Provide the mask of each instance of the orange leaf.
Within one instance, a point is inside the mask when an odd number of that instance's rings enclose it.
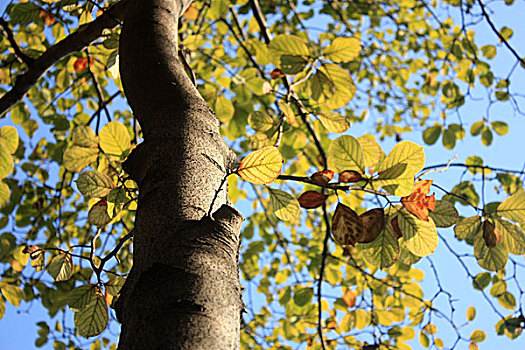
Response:
[[[55,22],[55,18],[52,14],[51,12],[45,10],[41,10],[39,14],[39,18],[45,19],[44,20],[45,25],[50,26],[52,26]]]
[[[184,13],[183,15],[185,19],[192,21],[196,20],[198,18],[199,12],[193,5],[190,5]]]
[[[404,207],[411,213],[420,219],[428,222],[429,209],[431,211],[435,209],[435,203],[436,205],[434,194],[431,196],[425,196],[429,193],[431,184],[432,184],[433,180],[423,180],[414,184],[414,188],[412,192],[409,196],[401,198],[401,201]]]
[[[354,170],[345,170],[339,174],[339,182],[343,182],[347,183],[352,182],[357,182],[361,180],[362,179],[362,175],[358,172]]]
[[[334,175],[334,172],[330,170],[323,170],[325,171],[320,171],[315,173],[311,176],[310,177],[313,181],[319,184],[324,185],[326,184],[333,179]]]
[[[86,57],[81,57],[76,60],[73,65],[76,72],[81,72],[85,70],[88,66],[88,58]],[[93,59],[91,58],[90,62],[91,64],[93,63]]]
[[[355,305],[356,301],[356,294],[352,291],[350,289],[346,289],[344,292],[343,296],[343,300],[346,304],[348,307],[352,307]]]
[[[323,194],[316,191],[307,191],[303,193],[302,193],[298,199],[298,201],[301,207],[307,209],[313,209],[321,206],[325,201],[328,196],[328,195]]]
[[[270,75],[272,79],[276,79],[280,78],[284,76],[284,72],[280,69],[276,68],[270,72]]]

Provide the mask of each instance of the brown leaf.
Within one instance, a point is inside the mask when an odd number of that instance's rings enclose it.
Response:
[[[349,183],[353,182],[357,182],[361,180],[362,179],[362,175],[358,172],[354,170],[345,170],[339,174],[339,182]]]
[[[337,327],[337,322],[336,322],[332,320],[333,321],[328,322],[327,325],[327,329],[336,329]]]
[[[310,191],[312,190],[302,193],[298,199],[298,201],[301,207],[307,209],[312,209],[320,207],[325,201],[328,196],[328,195],[323,194],[316,191]]]
[[[486,219],[483,223],[483,237],[486,245],[490,248],[492,248],[496,246],[501,241],[502,237],[502,235],[500,231],[492,223],[487,220]]]
[[[27,245],[23,250],[22,252],[26,254],[30,254],[30,258],[33,260],[37,259],[42,252],[43,252],[41,248],[39,246],[33,245]]]
[[[433,180],[423,180],[416,183],[412,192],[409,196],[401,198],[402,205],[411,213],[420,219],[428,222],[429,209],[431,211],[435,209],[435,203],[436,205],[434,194],[431,196],[425,196],[429,193],[431,184],[432,184]]]
[[[361,219],[363,229],[361,234],[358,239],[358,243],[369,243],[375,240],[379,235],[384,228],[385,220],[384,210],[381,208],[376,208],[368,211],[360,215],[360,221]]]
[[[39,18],[45,19],[44,20],[45,25],[50,26],[52,26],[55,22],[55,18],[51,12],[45,10],[41,10],[39,14]]]
[[[278,68],[274,68],[270,73],[270,75],[272,79],[276,79],[280,78],[284,76],[284,72],[280,69]]]
[[[349,308],[354,306],[356,302],[356,294],[352,291],[350,289],[346,289],[344,292],[342,299]]]
[[[358,241],[363,229],[362,223],[357,213],[347,206],[341,203],[338,203],[332,221],[332,233],[336,242],[343,246],[354,245]]]
[[[396,216],[391,220],[391,224],[396,238],[398,239],[402,237],[403,236],[401,230],[400,231],[398,220],[398,216]]]
[[[309,177],[313,180],[313,181],[319,184],[324,185],[326,184],[333,179],[335,173],[331,170],[324,170],[315,173]]]

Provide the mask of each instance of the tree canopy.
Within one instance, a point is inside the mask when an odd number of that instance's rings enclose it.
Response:
[[[522,116],[523,93],[514,89],[514,78],[525,71],[525,61],[512,43],[513,29],[495,23],[494,8],[520,6],[513,1],[451,0],[323,0],[205,0],[192,2],[179,23],[178,57],[195,86],[219,119],[221,135],[238,157],[237,170],[226,177],[230,199],[246,219],[242,230],[239,265],[245,305],[241,326],[241,346],[247,349],[328,349],[343,348],[386,349],[478,347],[487,337],[485,328],[466,332],[465,324],[476,323],[476,307],[450,293],[439,277],[451,269],[467,278],[465,284],[491,311],[490,323],[499,336],[517,339],[525,328],[523,275],[525,247],[525,197],[522,164],[511,164],[508,168],[484,162],[483,155],[513,127],[506,118],[490,112],[499,104]],[[49,320],[40,323],[36,345],[72,350],[90,343],[93,349],[117,347],[107,324],[116,323],[113,308],[132,265],[134,220],[139,189],[121,165],[142,140],[142,131],[125,100],[119,70],[119,36],[128,0],[11,0],[2,12],[0,47],[0,274],[0,319],[7,307],[39,302],[48,312]],[[424,148],[440,143],[445,150],[457,150],[458,157],[429,165]],[[479,138],[479,154],[465,154],[460,147],[467,138]],[[437,293],[425,295],[424,278],[436,281]],[[432,258],[438,246],[445,247],[449,262]],[[491,33],[490,40],[475,34],[483,24]],[[455,169],[461,170],[453,182],[441,176]],[[487,109],[484,115],[468,113],[475,104]],[[495,59],[506,56],[505,69],[495,69]],[[469,305],[466,314],[457,312],[457,302]]]

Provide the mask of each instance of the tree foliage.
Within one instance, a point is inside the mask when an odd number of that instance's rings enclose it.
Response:
[[[511,45],[512,29],[495,25],[488,5],[482,0],[282,1],[196,1],[185,11],[179,30],[179,56],[192,80],[220,121],[222,135],[239,157],[238,170],[227,178],[230,196],[248,218],[242,233],[240,273],[247,290],[240,341],[246,349],[295,348],[301,344],[313,349],[344,347],[369,349],[376,348],[451,347],[468,342],[473,349],[487,337],[482,329],[466,334],[459,325],[476,320],[476,308],[469,308],[466,317],[455,312],[453,297],[441,284],[431,254],[444,245],[471,283],[473,293],[481,293],[494,315],[496,334],[516,339],[524,329],[523,290],[518,279],[525,265],[517,259],[525,254],[525,196],[521,171],[486,166],[479,155],[469,155],[461,162],[427,165],[424,147],[402,137],[419,133],[427,146],[441,141],[445,149],[456,149],[469,133],[486,146],[510,131],[505,121],[469,115],[465,120],[455,117],[473,102],[473,90],[486,92],[488,104],[506,103],[519,112],[520,95],[512,89],[512,72],[525,69],[525,62]],[[139,189],[122,168],[122,163],[141,140],[141,129],[125,103],[118,68],[119,33],[125,1],[11,0],[2,15],[0,49],[0,111],[4,126],[0,130],[0,250],[1,276],[0,318],[4,315],[6,304],[41,303],[52,318],[73,312],[74,325],[41,322],[37,347],[52,341],[57,349],[74,348],[90,337],[95,348],[108,348],[115,339],[104,332],[114,319],[112,308],[132,264],[133,223]],[[423,294],[421,258],[429,260],[439,288],[435,295]],[[501,52],[515,60],[508,76],[497,76],[491,62]],[[494,43],[480,46],[474,26],[486,22],[494,33]],[[439,183],[437,172],[456,167],[465,171],[456,183]],[[489,182],[499,191],[498,201],[485,202]],[[361,125],[370,126],[364,135],[352,131]]]

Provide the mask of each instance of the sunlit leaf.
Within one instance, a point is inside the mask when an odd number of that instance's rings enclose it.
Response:
[[[11,305],[15,306],[19,306],[21,301],[24,297],[24,292],[20,287],[10,284],[4,284],[0,285],[0,291],[1,293]]]
[[[400,252],[399,243],[394,234],[391,225],[387,223],[378,237],[370,243],[363,244],[361,245],[364,257],[371,264],[380,268],[385,268],[394,264],[398,257]]]
[[[13,159],[11,155],[7,150],[5,147],[0,144],[0,180],[6,177],[10,174],[13,169],[14,165]]]
[[[99,143],[101,148],[106,154],[116,156],[121,156],[124,152],[128,151],[131,145],[131,139],[127,129],[124,125],[119,122],[110,122],[103,127],[99,134]]]
[[[98,149],[94,148],[82,147],[74,145],[65,150],[63,157],[63,163],[66,169],[72,172],[79,172],[92,163],[97,160],[98,154]]]
[[[436,227],[449,227],[454,225],[458,221],[459,215],[456,209],[452,203],[445,201],[439,200],[435,202],[435,208],[429,214],[435,223]]]
[[[366,135],[358,138],[357,139],[361,146],[363,150],[364,154],[364,165],[367,167],[375,167],[380,162],[383,152],[381,148],[377,142],[376,142],[374,137],[370,135]]]
[[[120,291],[124,284],[126,279],[124,277],[120,276],[114,276],[107,282],[105,284],[106,291],[111,295],[115,297],[119,295]]]
[[[430,187],[433,181],[434,180],[423,180],[414,184],[414,186],[411,195],[401,198],[401,203],[409,212],[413,214],[421,220],[428,221],[429,211],[433,211],[435,209],[436,205],[434,194],[431,196],[427,196],[430,190]]]
[[[499,231],[501,235],[501,243],[505,248],[509,252],[513,254],[525,254],[525,235],[522,228],[507,221],[502,219],[495,219],[496,227]]]
[[[6,203],[9,200],[10,196],[10,190],[8,185],[4,182],[0,180],[0,207]]]
[[[289,35],[283,34],[275,37],[270,43],[268,47],[269,51],[270,59],[275,65],[280,66],[281,62],[280,60],[282,55],[296,56],[300,56],[306,59],[309,55],[309,50],[307,45],[303,39],[299,37],[294,35]]]
[[[344,183],[348,183],[357,182],[361,180],[362,179],[362,175],[357,171],[353,170],[344,170],[346,171],[342,171],[339,175],[338,181]]]
[[[249,154],[242,160],[238,170],[238,173],[243,180],[256,184],[267,184],[273,182],[279,175],[282,169],[283,159],[281,154],[277,148],[272,146],[268,146],[253,152]]]
[[[88,222],[98,227],[102,227],[108,224],[112,220],[108,213],[108,205],[106,200],[102,200],[93,205],[88,214]]]
[[[334,172],[330,170],[322,170],[324,171],[319,171],[311,175],[310,178],[315,182],[319,184],[324,185],[328,183],[332,180],[334,176]]]
[[[296,219],[300,213],[300,208],[299,203],[294,196],[281,190],[268,188],[270,195],[270,200],[271,206],[276,216],[280,219],[284,221],[291,221]]]
[[[409,251],[416,255],[421,257],[426,256],[434,252],[438,244],[438,237],[435,224],[431,218],[427,221],[420,220],[404,210],[400,210],[398,215],[399,227],[402,233],[405,244]]]
[[[346,305],[350,308],[354,306],[356,302],[356,295],[353,291],[349,289],[345,289],[342,298]]]
[[[466,218],[460,221],[454,228],[455,234],[458,239],[469,240],[473,238],[482,234],[482,225],[480,216],[471,216],[473,217]]]
[[[349,121],[343,116],[337,113],[333,113],[327,112],[328,113],[319,114],[319,118],[324,127],[329,131],[335,133],[342,133],[346,131],[350,126]]]
[[[331,60],[336,63],[343,62],[348,62],[356,59],[359,55],[361,48],[359,39],[351,37],[338,37],[332,41],[332,42],[328,47],[324,49],[323,54],[326,58]]]
[[[98,138],[93,131],[89,126],[80,125],[76,127],[72,132],[72,138],[73,144],[78,146],[90,148],[98,148]]]
[[[377,170],[378,172],[382,172],[395,166],[399,164],[407,164],[407,168],[414,174],[422,170],[424,166],[425,162],[425,154],[423,149],[424,148],[410,141],[402,141],[398,143],[386,157]]]
[[[19,140],[18,135],[17,129],[11,126],[5,126],[0,129],[0,146],[3,146],[6,151],[11,154],[15,153],[18,147]]]
[[[251,113],[250,113],[248,117],[248,122],[249,124],[254,130],[262,132],[270,130],[273,127],[274,123],[273,119],[266,113],[261,111],[255,111]]]
[[[497,210],[498,214],[513,221],[521,223],[525,223],[525,191],[522,187],[518,192],[509,197],[499,205]]]
[[[340,172],[347,170],[355,170],[360,172],[364,172],[364,155],[360,143],[353,137],[349,135],[344,135],[332,141],[330,144],[328,152],[328,167],[334,169]]]
[[[478,260],[478,264],[482,267],[490,271],[498,271],[504,268],[507,262],[508,258],[508,253],[505,248],[502,244],[498,244],[493,247],[488,247],[485,242],[483,235],[476,235],[474,238],[474,255]]]

